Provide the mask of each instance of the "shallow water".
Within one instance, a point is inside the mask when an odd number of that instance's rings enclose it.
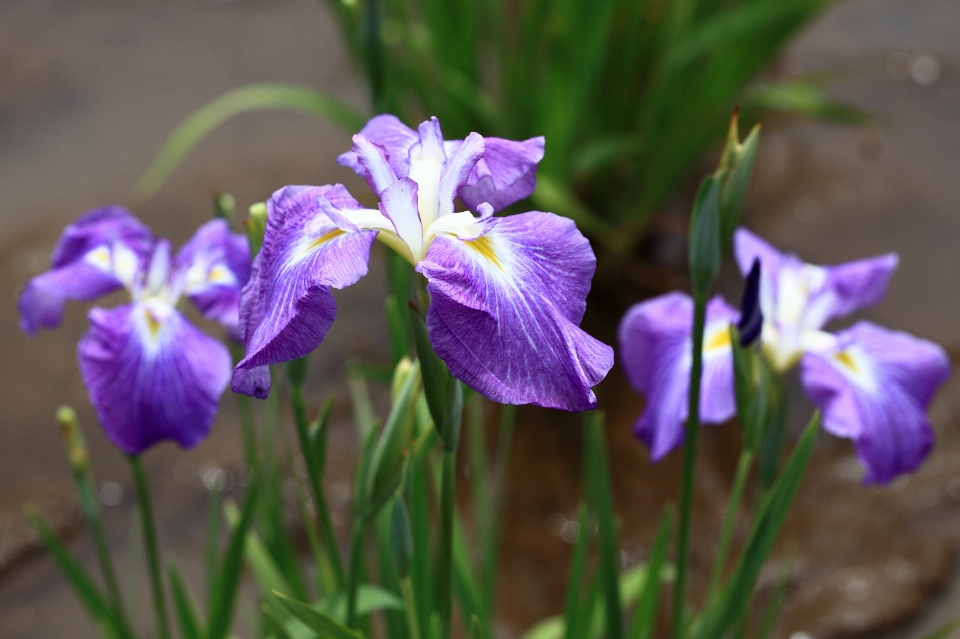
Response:
[[[56,495],[69,481],[66,459],[53,421],[53,409],[63,402],[76,406],[88,428],[98,483],[117,482],[127,493],[116,506],[106,508],[109,534],[123,565],[132,500],[125,460],[99,435],[71,354],[85,326],[84,310],[73,306],[62,329],[29,340],[18,331],[12,301],[22,281],[42,270],[61,227],[87,208],[112,200],[127,204],[159,233],[181,243],[209,214],[211,193],[227,189],[243,208],[284,184],[344,181],[356,194],[366,192],[360,181],[333,160],[349,143],[349,135],[325,123],[289,114],[246,115],[229,123],[195,149],[155,199],[134,203],[127,190],[175,125],[206,101],[244,82],[284,80],[318,86],[358,105],[364,102],[326,11],[311,0],[224,2],[129,0],[4,0],[0,5],[0,298],[0,327],[6,337],[0,344],[0,494]],[[744,221],[779,246],[824,264],[896,249],[902,262],[886,302],[862,316],[954,347],[960,344],[957,319],[960,313],[960,179],[960,4],[941,0],[856,0],[835,8],[790,47],[782,66],[789,71],[837,70],[832,93],[878,114],[877,125],[856,129],[810,123],[772,128],[764,133],[756,185]],[[953,574],[960,490],[952,484],[959,445],[955,384],[944,391],[935,414],[943,445],[928,469],[896,490],[860,489],[846,444],[824,441],[791,529],[793,537],[807,539],[783,622],[783,631],[806,629],[817,637],[859,632],[898,622],[932,604],[935,610],[898,636],[907,637],[960,607],[956,589],[931,600]],[[512,496],[503,585],[504,636],[517,635],[531,620],[557,611],[569,547],[559,517],[572,517],[578,492],[577,422],[553,413],[522,412],[513,474],[524,490]],[[150,451],[145,460],[155,490],[163,544],[199,587],[205,494],[202,473],[220,466],[231,472],[241,457],[233,403],[228,396],[211,438],[185,455],[169,444]],[[606,384],[627,561],[642,559],[660,506],[673,492],[679,464],[675,457],[652,469],[627,431],[641,403],[615,379]],[[0,574],[0,638],[97,636],[50,560],[39,556]],[[381,309],[382,262],[377,258],[364,282],[339,294],[341,316],[313,363],[313,402],[333,388],[346,403],[341,372],[345,356],[382,357],[386,350]],[[723,502],[723,479],[731,470],[729,428],[705,437],[708,460],[700,496],[699,528],[708,538]],[[343,413],[332,446],[335,478],[348,477],[353,439]],[[86,563],[93,563],[88,541],[80,535],[71,543]],[[335,502],[349,492],[339,478],[330,489]],[[702,564],[710,557],[708,544],[699,550]],[[739,290],[735,276],[726,285]]]

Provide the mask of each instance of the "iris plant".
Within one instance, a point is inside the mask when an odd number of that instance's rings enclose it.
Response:
[[[173,257],[169,241],[155,238],[148,228],[121,207],[106,207],[89,211],[65,229],[53,253],[51,270],[28,281],[18,300],[22,331],[33,336],[39,328],[55,328],[60,324],[66,300],[89,301],[124,287],[130,293],[133,303],[109,309],[95,307],[89,311],[90,327],[78,345],[78,359],[82,376],[107,437],[123,451],[135,456],[161,440],[174,439],[181,447],[191,447],[203,439],[210,429],[221,395],[230,378],[231,357],[224,345],[193,326],[176,308],[182,297],[190,299],[205,317],[233,329],[237,326],[239,292],[249,275],[250,265],[246,237],[231,233],[224,219],[207,222]]]
[[[781,253],[745,228],[737,231],[733,242],[736,261],[745,275],[757,260],[761,266],[759,298],[763,321],[760,339],[762,351],[773,370],[781,374],[799,363],[801,383],[810,399],[823,410],[823,426],[830,434],[851,439],[866,470],[865,483],[887,483],[898,475],[916,469],[929,453],[933,442],[933,432],[925,411],[937,387],[949,377],[949,362],[943,350],[934,343],[864,321],[834,334],[823,330],[827,322],[881,301],[898,260],[895,253],[828,267],[804,263],[795,255]],[[625,369],[633,386],[647,397],[647,405],[636,425],[637,435],[649,446],[656,461],[683,442],[691,348],[692,302],[684,293],[671,293],[633,306],[621,322],[619,336]],[[736,414],[729,326],[739,314],[717,296],[708,307],[704,344],[704,368],[699,421],[720,424]]]
[[[426,278],[430,301],[426,321],[432,345],[454,376],[494,401],[511,404],[527,403],[581,411],[597,405],[592,389],[612,367],[612,349],[579,329],[596,260],[589,243],[570,220],[550,213],[529,212],[502,218],[492,214],[529,195],[534,189],[537,164],[543,156],[543,137],[519,142],[471,134],[464,140],[444,141],[437,118],[426,121],[414,131],[389,114],[372,118],[353,140],[353,148],[338,159],[363,177],[380,200],[378,209],[365,209],[341,186],[291,186],[280,190],[267,202],[268,220],[262,250],[254,261],[251,278],[242,295],[239,318],[248,354],[236,367],[232,387],[237,391],[265,398],[270,386],[268,365],[305,356],[321,343],[335,318],[336,306],[330,289],[351,285],[367,273],[371,243],[378,238],[410,262]],[[471,210],[455,212],[457,197]]]

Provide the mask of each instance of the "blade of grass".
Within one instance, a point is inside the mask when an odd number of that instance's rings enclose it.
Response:
[[[173,563],[169,563],[167,567],[168,575],[176,616],[179,623],[181,639],[202,639],[204,632],[196,605],[176,567]]]
[[[649,558],[646,577],[637,601],[627,639],[651,639],[656,628],[659,599],[670,536],[674,522],[674,510],[668,507],[663,514],[654,544]]]
[[[247,534],[253,520],[259,491],[259,478],[255,477],[253,482],[249,485],[239,520],[231,532],[222,562],[219,568],[216,582],[215,597],[210,601],[207,639],[224,639],[228,634],[239,585]]]
[[[214,129],[229,119],[242,113],[260,110],[288,110],[329,120],[349,131],[359,130],[366,119],[350,107],[316,89],[296,85],[276,83],[266,83],[245,86],[230,91],[213,100],[195,112],[182,123],[167,140],[146,171],[138,179],[132,189],[137,200],[144,200],[154,195],[190,150]]]
[[[61,572],[67,579],[78,598],[99,626],[108,637],[118,638],[126,636],[119,627],[115,613],[105,599],[93,581],[78,562],[74,559],[35,509],[31,507],[26,510],[25,514],[44,545],[53,557]]]

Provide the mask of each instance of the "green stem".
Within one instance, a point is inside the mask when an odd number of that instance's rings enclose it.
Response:
[[[358,514],[354,521],[351,537],[351,548],[347,614],[347,624],[349,628],[357,629],[357,597],[364,564],[363,559],[364,525],[362,519]]]
[[[407,620],[409,633],[411,639],[420,639],[421,637],[417,613],[414,591],[410,577],[408,576],[400,580],[400,586],[404,604],[405,614]]]
[[[707,296],[702,292],[695,292],[691,371],[687,421],[685,427],[684,458],[680,502],[676,563],[677,576],[675,584],[672,618],[672,639],[680,639],[684,633],[684,627],[687,575],[689,564],[690,533],[693,507],[693,499],[699,423],[700,392],[702,372],[703,338],[704,334]]]
[[[170,636],[167,617],[166,604],[160,569],[158,548],[150,498],[145,474],[139,455],[129,455],[128,458],[132,467],[142,524],[156,618],[158,637],[162,639],[169,639]]]
[[[453,528],[454,520],[457,441],[444,444],[442,463],[440,509],[441,519],[439,541],[440,541],[438,593],[438,604],[441,627],[440,639],[450,639],[451,635],[453,547]]]
[[[320,529],[329,563],[332,568],[338,589],[342,588],[344,581],[344,571],[330,515],[322,489],[320,473],[309,440],[309,422],[306,411],[302,385],[291,383],[290,392],[298,438],[307,466],[312,498],[320,525]]]
[[[484,555],[484,599],[483,604],[489,622],[493,617],[494,596],[496,589],[497,566],[503,526],[503,516],[506,499],[506,474],[511,454],[516,412],[516,405],[502,405],[501,410],[501,421],[494,469],[492,511],[490,515],[490,527],[487,533],[487,544]]]
[[[257,438],[254,420],[252,415],[250,397],[243,394],[237,393],[236,396],[242,431],[245,462],[251,471],[257,468]]]
[[[97,501],[97,497],[92,484],[92,478],[88,472],[75,473],[75,478],[80,495],[83,513],[91,532],[100,569],[103,576],[112,605],[117,618],[117,622],[127,636],[133,636],[126,614],[112,561],[100,511]]]
[[[708,597],[708,601],[712,599],[716,593],[725,568],[730,539],[743,493],[750,471],[754,457],[754,450],[745,450],[741,453],[738,463],[724,521],[721,530],[711,577]]]

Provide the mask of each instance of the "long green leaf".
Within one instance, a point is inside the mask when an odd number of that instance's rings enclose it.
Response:
[[[153,195],[166,180],[187,153],[202,139],[214,129],[229,119],[242,113],[260,110],[289,110],[330,120],[349,131],[357,130],[363,125],[364,117],[352,108],[316,89],[294,85],[278,83],[265,83],[241,87],[228,92],[215,99],[188,117],[168,139],[149,167],[134,185],[134,193],[140,199],[146,199]]]
[[[599,554],[598,572],[602,581],[602,585],[606,617],[606,639],[620,639],[623,635],[622,609],[618,582],[620,557],[613,508],[613,498],[604,432],[604,418],[599,412],[591,412],[585,418],[585,477],[588,502],[597,521]]]
[[[203,626],[195,602],[175,565],[171,562],[168,566],[168,577],[173,597],[174,608],[180,628],[182,639],[201,639],[204,633]]]
[[[323,639],[364,639],[362,634],[349,628],[329,615],[318,610],[306,604],[276,591],[273,594],[290,613],[314,631]]]
[[[49,527],[36,510],[28,509],[25,514],[46,548],[51,554],[77,596],[103,632],[112,638],[118,638],[122,636],[118,627],[116,618],[109,605],[94,582],[77,561],[72,557],[53,531]]]
[[[772,488],[768,496],[759,507],[756,520],[734,571],[719,597],[711,602],[693,634],[693,639],[721,639],[736,620],[744,602],[748,600],[752,593],[761,569],[774,543],[798,488],[812,452],[819,426],[819,413],[816,413],[795,447],[783,471]]]
[[[215,595],[210,605],[208,639],[224,639],[229,631],[242,568],[246,537],[252,521],[259,491],[259,482],[256,477],[248,488],[240,519],[231,532],[223,559],[217,574]]]
[[[647,567],[646,577],[638,598],[627,639],[651,639],[656,626],[659,598],[670,537],[674,522],[674,513],[671,507],[664,511]]]

